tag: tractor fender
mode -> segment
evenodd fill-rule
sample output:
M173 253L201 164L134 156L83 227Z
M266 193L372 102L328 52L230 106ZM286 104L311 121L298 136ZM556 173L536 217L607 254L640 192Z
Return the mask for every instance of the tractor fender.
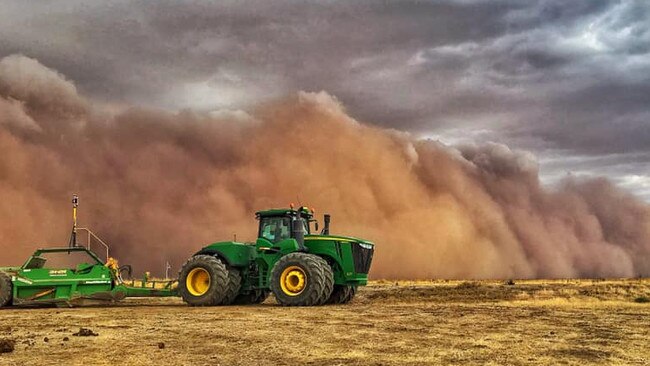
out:
M317 255L325 260L331 267L333 272L336 279L344 282L346 278L340 258L332 255L319 253L321 254L315 254Z
M205 247L194 255L210 255L215 256L224 262L227 266L234 267L246 267L250 264L251 252L254 251L254 246L233 242L223 242L219 243L215 243Z
M225 254L218 250L212 249L203 249L200 251L195 253L194 256L199 255L208 255L213 256L218 258L228 266L233 266L232 262L228 258Z

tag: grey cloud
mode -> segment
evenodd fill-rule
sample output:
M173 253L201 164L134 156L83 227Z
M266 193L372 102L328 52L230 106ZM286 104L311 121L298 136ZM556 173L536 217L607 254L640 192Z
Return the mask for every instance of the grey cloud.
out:
M540 171L541 175L544 179L544 183L552 185L559 183L562 179L568 176L588 177L592 178L602 176L610 177L613 182L626 189L634 191L636 195L647 201L650 201L650 165L650 152L642 152L601 155L574 155L570 156L564 151L548 150L539 155Z
M300 90L326 90L340 99L355 117L366 122L450 141L477 140L490 140L542 154L549 149L571 156L647 153L650 141L650 3L643 1L560 0L534 1L502 0L376 1L251 1L158 1L155 6L145 1L88 2L82 1L32 3L2 0L0 16L0 57L22 52L72 79L82 94L107 103L130 103L170 109L241 109ZM591 160L592 165L575 168L591 171L600 163ZM615 169L607 169L606 174L618 174Z

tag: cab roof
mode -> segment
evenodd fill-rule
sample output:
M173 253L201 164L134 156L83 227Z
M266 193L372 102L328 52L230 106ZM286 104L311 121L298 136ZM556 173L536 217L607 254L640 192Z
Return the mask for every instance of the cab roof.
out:
M301 207L297 209L287 208L277 208L266 210L256 212L256 218L262 217L277 216L295 216L299 211L303 217L312 217L312 212L306 207Z

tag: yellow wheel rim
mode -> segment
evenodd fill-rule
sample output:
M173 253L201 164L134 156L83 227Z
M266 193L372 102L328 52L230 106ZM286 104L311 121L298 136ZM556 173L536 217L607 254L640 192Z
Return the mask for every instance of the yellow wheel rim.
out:
M283 293L289 296L296 296L300 294L304 289L306 285L306 273L301 267L297 266L290 266L285 269L282 273L280 279L280 283Z
M199 267L191 270L187 276L186 281L186 287L189 292L194 296L201 296L208 292L209 287L210 289L211 280L209 272L203 268Z

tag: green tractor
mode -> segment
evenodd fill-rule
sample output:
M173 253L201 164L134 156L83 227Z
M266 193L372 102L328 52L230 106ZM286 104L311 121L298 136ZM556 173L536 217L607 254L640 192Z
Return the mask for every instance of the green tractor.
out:
M343 304L352 300L359 286L366 285L375 245L368 241L351 237L330 235L330 215L324 215L324 227L319 234L312 234L311 227L318 231L318 224L313 216L314 212L304 207L297 209L275 209L257 212L256 217L259 222L258 237L255 243L221 242L208 245L192 256L180 270L178 292L185 302L194 306L202 306L262 303L272 292L279 304L286 306L310 306L326 304Z

